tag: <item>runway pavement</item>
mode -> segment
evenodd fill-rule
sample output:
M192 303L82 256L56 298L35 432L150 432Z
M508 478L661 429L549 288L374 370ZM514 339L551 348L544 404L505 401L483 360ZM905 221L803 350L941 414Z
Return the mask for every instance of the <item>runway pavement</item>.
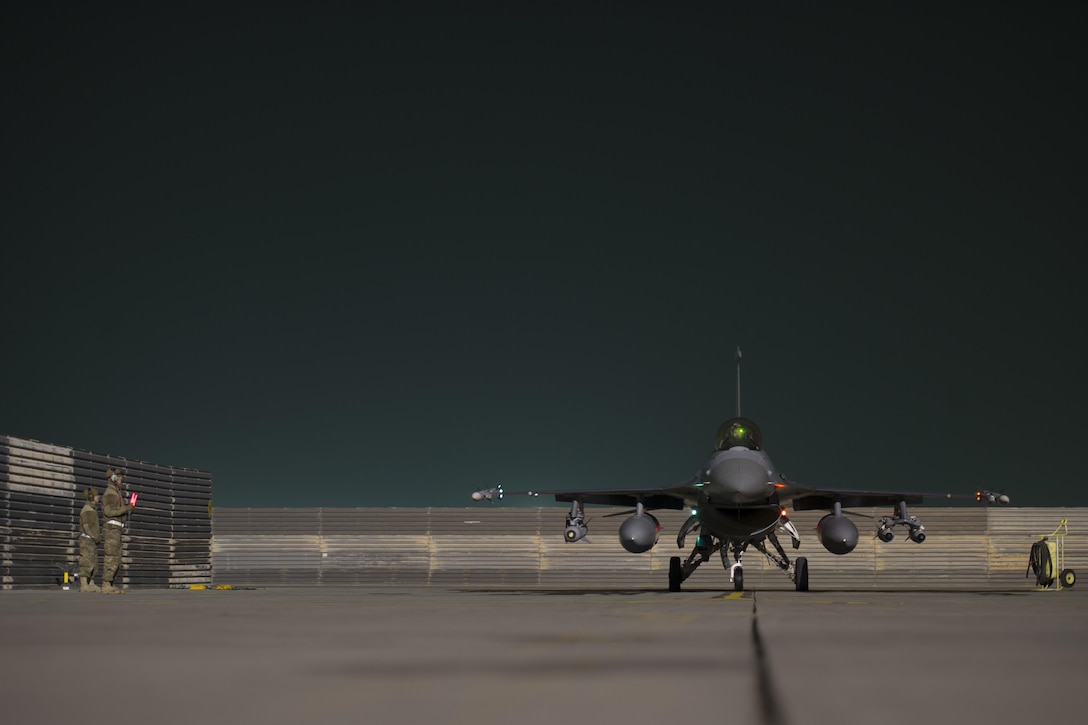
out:
M1084 683L1088 681L1088 589L1056 592L768 592L581 590L570 591L368 587L315 587L222 591L138 590L119 597L56 591L0 592L0 701L5 722L301 723L519 723L780 723L798 725L1079 722L1085 719Z

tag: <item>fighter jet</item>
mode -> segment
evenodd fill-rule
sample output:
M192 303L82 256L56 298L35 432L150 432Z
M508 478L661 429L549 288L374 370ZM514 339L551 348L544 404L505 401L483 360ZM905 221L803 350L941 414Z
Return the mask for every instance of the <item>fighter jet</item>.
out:
M699 566L718 553L736 591L743 591L743 555L750 545L780 568L800 592L809 590L808 561L803 555L791 560L779 539L779 533L788 536L795 550L802 544L799 532L789 518L788 505L795 511L828 510L817 526L818 540L831 554L847 555L858 545L858 527L845 515L851 507L890 505L891 515L880 518L875 535L884 543L893 541L895 527L906 527L908 539L921 544L926 537L924 524L907 510L909 505L920 504L926 498L972 498L989 503L1009 504L1008 495L981 490L969 495L871 491L806 487L792 481L778 471L763 446L763 436L756 422L740 414L740 373L741 351L737 348L737 414L722 423L717 432L715 449L699 472L681 485L659 488L570 490L505 492L502 485L473 492L473 501L493 501L512 495L554 496L556 501L571 503L564 530L565 541L575 543L588 535L585 504L632 507L619 529L620 544L630 553L644 553L657 545L662 526L651 510L691 510L676 536L677 547L684 549L688 535L694 535L694 545L687 558L671 557L668 586L675 593Z

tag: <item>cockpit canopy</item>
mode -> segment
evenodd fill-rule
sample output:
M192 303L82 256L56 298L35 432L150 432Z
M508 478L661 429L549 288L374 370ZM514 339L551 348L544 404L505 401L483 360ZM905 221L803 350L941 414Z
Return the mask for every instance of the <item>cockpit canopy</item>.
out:
M734 417L722 423L718 430L717 437L716 450L725 450L735 447L740 446L755 450L762 450L762 433L754 421L743 417Z

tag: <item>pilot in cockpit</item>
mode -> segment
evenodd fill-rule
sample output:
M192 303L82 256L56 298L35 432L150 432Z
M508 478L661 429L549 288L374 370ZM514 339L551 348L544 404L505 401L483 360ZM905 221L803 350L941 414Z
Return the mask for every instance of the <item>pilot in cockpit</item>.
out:
M734 417L724 422L718 429L716 450L726 450L736 447L743 447L753 450L762 450L762 435L758 426L749 419L741 417Z

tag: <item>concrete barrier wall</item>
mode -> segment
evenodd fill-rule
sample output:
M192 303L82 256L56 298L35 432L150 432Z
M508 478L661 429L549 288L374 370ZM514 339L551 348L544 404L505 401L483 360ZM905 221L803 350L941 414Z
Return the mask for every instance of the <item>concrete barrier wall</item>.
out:
M628 554L618 544L618 529L625 516L605 517L622 509L587 509L591 518L589 540L567 545L562 536L566 508L510 508L486 504L475 507L448 509L215 509L213 520L212 556L215 582L239 585L349 585L353 584L665 588L670 557L688 553L677 548L675 537L686 515L682 512L655 512L663 526L659 545L643 555ZM1030 589L1035 581L1025 577L1031 545L1067 517L1071 534L1064 539L1066 567L1088 571L1088 509L1036 508L928 508L921 506L910 509L925 524L928 538L922 545L908 541L901 529L888 545L874 539L876 519L892 512L881 509L854 509L862 541L849 556L833 556L818 543L815 527L823 512L797 512L790 516L802 534L802 548L789 554L808 556L813 589ZM751 548L744 558L747 588L791 588L791 582L758 552ZM717 557L697 570L684 587L725 588L729 581Z

